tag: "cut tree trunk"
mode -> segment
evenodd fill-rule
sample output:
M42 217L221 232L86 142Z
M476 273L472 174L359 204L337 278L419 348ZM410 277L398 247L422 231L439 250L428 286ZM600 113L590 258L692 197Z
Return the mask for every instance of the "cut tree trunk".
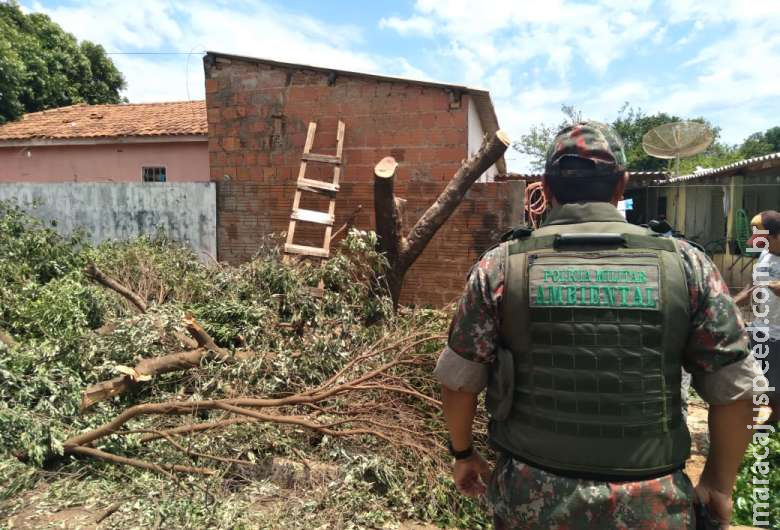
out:
M384 253L389 263L389 269L386 274L387 287L393 301L394 309L398 307L404 277L406 273L439 229L453 213L473 183L492 165L503 155L510 143L508 136L500 130L491 136L486 136L478 152L471 158L463 163L436 200L414 225L407 236L403 236L402 205L393 193L395 173L398 165L393 157L385 157L374 168L374 189L376 228L379 241L379 250Z

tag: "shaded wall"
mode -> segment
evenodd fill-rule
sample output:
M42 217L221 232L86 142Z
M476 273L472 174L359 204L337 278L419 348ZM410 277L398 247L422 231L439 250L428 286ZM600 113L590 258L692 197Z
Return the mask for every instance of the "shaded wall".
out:
M521 181L475 183L451 218L440 229L406 275L402 295L402 303L430 304L441 306L456 300L460 295L464 286L467 272L485 250L495 243L507 229L521 225L523 217L525 183ZM290 210L290 196L295 190L294 181L283 184L269 184L245 182L231 182L218 185L218 199L217 208L220 219L218 234L220 259L235 263L249 260L258 251L265 236L282 233L287 230ZM407 231L429 206L442 187L437 183L410 183L404 196L407 200L404 215L404 223ZM344 188L337 205L337 225L341 225L348 212L352 211L358 203L370 208L373 200L373 187L368 183L347 183ZM362 218L355 225L361 229L374 229L373 219Z
M85 229L94 243L110 240L122 240L145 234L153 234L160 229L176 241L188 244L204 257L216 255L216 186L212 183L50 183L44 184L22 183L0 183L0 201L11 200L16 202L32 215L49 223L53 221L59 233L68 234L80 228Z
M209 182L208 149L206 140L195 142L172 142L23 147L0 147L0 182L142 182L142 167L166 167L167 182Z

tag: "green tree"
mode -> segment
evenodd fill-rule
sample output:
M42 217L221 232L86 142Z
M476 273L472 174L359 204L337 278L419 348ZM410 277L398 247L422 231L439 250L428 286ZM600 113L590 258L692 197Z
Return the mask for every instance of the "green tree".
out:
M539 172L544 170L546 155L549 146L554 139L557 132L561 129L571 124L582 121L582 115L581 111L577 110L572 106L562 104L561 109L566 118L557 126L548 126L542 123L531 127L529 133L521 136L520 140L513 143L512 147L519 152L529 156L532 169Z
M653 115L645 115L642 110L632 108L626 103L620 110L612 125L624 141L628 169L635 171L657 171L667 169L668 161L652 157L645 152L642 146L642 137L653 128L668 123L682 121L680 117L661 112Z
M768 144L772 145L773 152L780 152L780 126L776 126L769 129L764 133L764 139Z
M764 132L756 132L748 137L738 149L742 157L749 158L761 156L777 152L780 152L780 127L773 127Z
M66 32L46 15L38 13L24 14L15 1L7 2L0 1L0 123L18 118L21 114L83 102L92 104L103 103L118 103L122 101L119 91L126 86L123 77L101 46L84 40L80 45L72 34Z
M683 121L681 117L662 112L650 115L645 114L641 109L635 109L626 102L618 112L617 118L609 124L620 134L624 142L627 161L627 168L631 171L652 171L673 170L673 161L656 158L646 154L642 146L642 138L651 129L666 123ZM571 106L563 105L562 110L566 117L558 127L552 127L542 124L533 126L528 134L522 136L513 146L518 151L531 157L532 170L543 171L547 148L552 142L557 131L564 126L582 119L582 114ZM715 167L733 162L742 158L744 154L735 146L731 146L719 141L720 129L701 117L689 119L707 125L713 133L714 141L702 154L680 160L680 174L691 173L698 167ZM762 149L774 140L780 144L780 126L761 134Z

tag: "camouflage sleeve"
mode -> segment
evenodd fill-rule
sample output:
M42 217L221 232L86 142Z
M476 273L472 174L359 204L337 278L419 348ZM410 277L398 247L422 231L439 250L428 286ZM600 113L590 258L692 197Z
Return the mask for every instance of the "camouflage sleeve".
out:
M442 384L451 389L478 392L487 385L488 366L493 360L498 337L499 321L499 308L504 288L504 247L500 246L487 252L470 271L464 292L450 326L447 348L440 355L434 374Z
M711 403L727 403L739 399L748 399L752 395L753 359L749 354L748 339L741 313L730 295L728 288L716 266L702 251L683 241L678 240L689 290L691 314L691 331L683 359L683 367L693 375L692 384L702 398Z

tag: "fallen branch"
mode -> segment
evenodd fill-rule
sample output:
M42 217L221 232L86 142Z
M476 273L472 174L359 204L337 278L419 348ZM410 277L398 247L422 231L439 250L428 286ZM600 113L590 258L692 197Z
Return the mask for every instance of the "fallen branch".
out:
M226 350L218 346L213 339L194 318L192 315L186 315L184 319L185 328L196 341L201 348L205 348L215 353L216 358L222 361L228 361L232 359L231 354Z
M232 425L257 421L253 418L240 417L236 418L231 418L214 422L206 422L179 426L174 428L156 431L148 434L140 438L140 443L147 443L161 438L165 435L182 435L197 432L203 432L223 428Z
M195 350L176 353L158 357L141 359L133 368L124 367L122 375L115 378L92 385L82 392L81 409L82 413L98 403L127 392L140 382L151 380L156 375L197 367L211 353L203 347Z
M254 463L248 460L235 459L226 457L193 451L181 445L170 435L163 431L148 429L137 429L133 431L127 431L130 433L141 433L154 434L164 439L175 448L188 456L193 457L213 460L228 463L243 465L255 465Z
M80 409L82 413L98 403L127 392L140 382L151 380L156 375L198 367L206 359L212 357L223 362L234 361L233 356L225 349L218 346L213 339L191 314L184 317L184 326L193 338L186 337L180 333L174 334L178 340L186 345L193 345L198 348L159 357L141 359L134 368L120 367L123 375L89 386L82 394ZM147 312L147 307L140 297L127 288L98 269L93 263L87 267L86 274L95 281L117 292L128 300L142 313Z
M141 313L145 313L148 307L146 302L138 295L128 288L116 280L108 276L99 269L94 263L90 263L85 270L86 276L97 283L118 293L129 302L136 309Z
M234 459L190 451L174 440L173 435L220 428L238 423L256 421L295 426L334 437L360 436L365 435L381 439L391 445L427 452L432 450L419 442L409 429L376 420L354 410L340 414L338 420L329 423L315 419L324 411L321 403L337 398L329 403L340 403L343 396L362 393L367 401L375 401L374 393L395 394L436 406L438 401L418 391L392 381L400 380L389 371L427 361L429 357L413 353L414 348L426 342L442 339L439 335L419 336L413 335L414 341L408 338L380 348L376 347L354 358L316 389L277 398L242 397L211 400L171 401L131 406L116 417L100 427L69 438L63 444L65 454L85 455L120 464L124 464L162 472L204 473L207 468L172 465L159 465L143 460L123 457L104 452L93 447L98 440L114 434L144 433L143 442L164 438L174 447L191 457L202 457L226 463L240 463ZM216 422L182 426L164 431L149 429L122 430L124 426L133 419L150 415L193 415L205 410L221 410L238 416ZM374 368L364 369L365 360L396 348L400 350L392 358ZM185 364L193 362L210 350L200 349L192 352L184 352L188 357L176 360ZM313 405L302 410L314 410L313 414L292 414L288 408ZM361 423L372 427L339 428L340 426ZM144 361L149 363L177 357L173 355ZM172 361L167 360L166 368L177 369ZM435 442L431 440L426 442L433 446Z
M102 511L100 515L95 519L95 524L99 524L106 519L111 515L117 511L118 511L122 504L123 503L114 503Z
M105 452L101 450L89 447L79 446L72 446L65 449L65 454L71 454L87 456L108 462L122 464L158 472L161 470L171 472L177 472L210 475L216 474L215 470L207 468L169 464L158 464L138 459L124 457Z

